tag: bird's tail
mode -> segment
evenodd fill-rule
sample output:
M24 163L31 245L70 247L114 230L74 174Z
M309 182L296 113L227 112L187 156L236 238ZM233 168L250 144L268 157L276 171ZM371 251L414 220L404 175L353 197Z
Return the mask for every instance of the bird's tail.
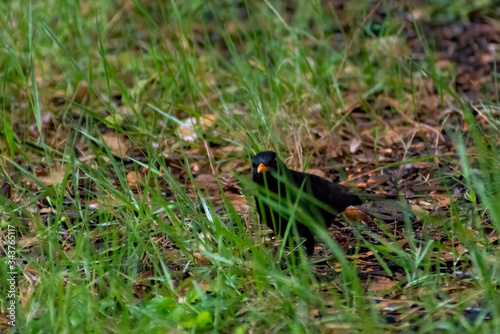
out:
M410 221L414 221L416 217L412 211L410 205L405 201L401 199L399 200L383 198L384 199L377 198L377 200L371 200L360 205L356 206L356 208L365 213L375 218L388 222L399 221L397 222Z

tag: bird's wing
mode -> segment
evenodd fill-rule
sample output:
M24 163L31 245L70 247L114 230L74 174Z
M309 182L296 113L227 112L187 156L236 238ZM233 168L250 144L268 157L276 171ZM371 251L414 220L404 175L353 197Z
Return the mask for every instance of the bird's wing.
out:
M338 213L343 212L349 205L357 205L362 203L361 199L350 191L350 189L342 185L333 183L327 180L315 175L293 171L291 171L293 179L299 188L305 180L307 184L304 187L310 187L316 199L330 206Z

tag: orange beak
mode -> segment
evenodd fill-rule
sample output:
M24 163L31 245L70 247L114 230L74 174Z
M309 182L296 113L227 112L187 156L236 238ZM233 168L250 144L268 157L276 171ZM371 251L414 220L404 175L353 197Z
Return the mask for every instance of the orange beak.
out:
M262 163L258 165L257 172L259 173L263 173L268 171L268 168Z

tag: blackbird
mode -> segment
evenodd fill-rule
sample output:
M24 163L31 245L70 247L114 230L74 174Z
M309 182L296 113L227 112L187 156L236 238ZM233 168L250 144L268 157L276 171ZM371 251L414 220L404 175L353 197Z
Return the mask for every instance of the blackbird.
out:
M308 256L312 255L314 251L314 237L310 228L311 224L323 224L326 228L333 223L336 214L343 212L348 206L361 204L362 200L357 195L352 193L347 187L333 183L318 176L288 169L284 163L278 158L275 152L269 151L263 151L252 157L252 180L259 185L260 196L255 196L257 209L261 222L265 223L277 234L284 236L289 218L286 212L277 213L283 206L291 207L297 203L301 210L311 217L315 217L316 221L305 224L297 219L297 231L299 236L305 239L304 245ZM274 209L264 202L276 201L277 203ZM287 235L293 235L292 231Z

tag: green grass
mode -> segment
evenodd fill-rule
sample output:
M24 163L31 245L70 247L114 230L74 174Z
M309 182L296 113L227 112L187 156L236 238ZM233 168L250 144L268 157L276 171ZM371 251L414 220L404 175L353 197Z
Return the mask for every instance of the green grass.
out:
M485 118L478 117L453 89L454 67L438 67L436 51L417 20L411 22L424 48L424 59L412 59L405 36L405 13L418 9L424 19L466 21L468 13L481 8L497 18L494 0L449 7L442 1L419 2L405 8L397 1L381 1L375 10L364 1L350 1L343 12L323 5L321 1L276 2L200 1L41 1L0 3L1 134L0 147L2 176L12 189L12 199L0 196L3 235L8 224L15 226L18 269L17 328L6 326L7 258L0 260L0 332L39 333L288 332L300 333L343 332L493 333L500 331L499 248L494 239L500 226L500 182L498 144L498 91L486 92L474 106ZM418 212L418 226L406 221L398 236L382 223L378 234L359 224L355 225L357 239L348 254L326 231L318 229L318 239L331 256L326 276L314 263L288 255L287 248L266 244L267 230L258 224L253 197L256 189L249 179L249 156L265 149L273 149L294 169L316 168L343 179L372 171L376 175L404 172L406 164L427 164L412 186L443 182L439 193L450 196L450 204L442 210ZM374 252L374 264L397 284L384 291L373 291L370 284L381 275L362 275L365 252ZM105 135L112 133L129 139L127 158L119 157ZM340 155L338 145L360 140L361 148ZM181 129L187 118L195 118L191 142ZM450 150L436 149L436 136L444 136ZM248 206L242 208L234 191L240 185ZM450 180L468 190L454 195ZM402 305L397 311L386 311L383 303ZM288 205L282 209L298 216L305 214ZM464 317L470 307L478 307L476 317ZM425 103L431 99L437 100L435 111ZM132 171L141 175L135 184ZM451 257L444 266L444 252ZM362 162L360 155L374 158ZM453 273L467 271L461 278ZM394 314L396 324L387 319Z

